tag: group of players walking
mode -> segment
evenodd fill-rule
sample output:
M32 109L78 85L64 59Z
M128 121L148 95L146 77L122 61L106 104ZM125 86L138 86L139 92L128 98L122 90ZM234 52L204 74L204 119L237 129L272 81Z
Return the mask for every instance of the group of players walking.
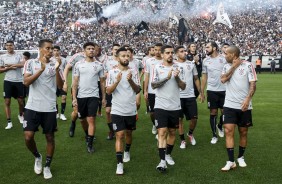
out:
M228 156L228 161L221 171L227 171L236 167L234 159L234 132L237 124L240 136L238 162L240 167L246 167L244 152L247 145L247 137L248 127L252 126L252 117L251 112L252 106L251 99L255 92L257 79L255 71L251 63L240 60L240 49L235 46L224 45L222 54L219 53L218 45L214 42L207 43L205 48L207 56L202 62L197 52L195 43L190 44L187 51L184 46L173 47L169 45L165 45L158 43L148 49L148 54L141 62L133 58L134 52L128 45L122 46L114 43L111 57L101 54L101 47L95 43L89 41L83 45L83 52L75 54L67 63L60 55L58 46L53 46L53 41L45 39L39 41L39 57L35 59L24 59L13 50L13 42L6 42L7 53L0 57L0 72L6 72L4 83L5 110L8 124L6 129L12 128L10 104L12 97L17 98L19 105L19 120L23 124L26 146L35 157L34 172L38 174L43 173L45 179L52 178L50 167L55 147L54 133L57 128L57 116L65 121L64 110L66 105L65 100L68 89L68 73L72 69L71 94L73 111L71 115L71 122L69 135L73 138L78 117L86 136L87 152L94 153L95 125L96 115L101 113L101 106L106 107L106 115L109 132L107 139L111 140L115 137L115 146L117 162L116 174L120 175L124 173L124 162L129 162L133 131L136 127L141 99L141 89L140 76L144 75L143 94L150 117L153 124L152 133L157 134L158 146L160 161L156 168L161 172L166 172L167 165L174 165L176 161L171 157L176 138L176 130L178 130L181 142L180 149L186 149L186 142L183 125L184 115L190 122L187 137L192 146L197 144L194 134L198 119L197 98L203 103L205 99L205 87L207 97L208 107L210 111L210 124L212 132L211 144L217 144L218 137L226 137L226 145ZM42 165L42 156L37 149L34 136L40 125L46 137L47 145L46 162L43 169ZM58 116L56 104L56 91L63 95L61 115ZM24 109L24 85L29 88L28 99ZM218 108L220 112L219 122L217 125Z

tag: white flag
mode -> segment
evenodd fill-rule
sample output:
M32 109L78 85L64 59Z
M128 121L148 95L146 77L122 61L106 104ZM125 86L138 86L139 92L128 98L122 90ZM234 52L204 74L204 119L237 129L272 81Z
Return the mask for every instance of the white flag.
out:
M228 26L231 30L233 27L229 18L227 14L227 13L224 12L224 8L222 3L221 2L218 8L217 15L217 16L214 22L213 23L213 24L217 23L221 23Z
M178 25L179 23L179 21L177 17L171 13L169 15L169 28L172 28L173 25Z

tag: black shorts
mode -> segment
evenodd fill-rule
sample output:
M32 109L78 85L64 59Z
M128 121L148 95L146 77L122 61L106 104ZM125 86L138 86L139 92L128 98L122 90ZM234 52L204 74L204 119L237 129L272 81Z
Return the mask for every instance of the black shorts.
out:
M240 127L249 127L253 126L252 121L252 115L251 110L248 110L244 112L243 111L239 109L235 109L226 107L224 107L223 112L223 124L237 124L239 128Z
M98 81L98 85L99 93L99 101L102 101L102 93L101 88L100 81Z
M23 85L24 87L24 98L28 96L29 94L29 87Z
M4 80L4 92L3 94L4 98L10 98L12 97L16 99L19 98L24 98L24 86L22 82L12 82Z
M66 97L67 93L62 89L57 88L56 93L56 95L57 97L65 95Z
M112 105L111 100L112 102L112 95L110 95L106 94L106 107L111 107Z
M113 130L116 132L124 130L136 130L136 115L130 116L123 116L112 114L111 115L113 126Z
M171 111L169 111L161 109L156 108L155 111L155 126L158 128L171 128L178 129L179 127L179 110Z
M96 97L89 97L85 98L77 98L78 110L78 115L79 119L84 119L86 117L96 117L97 109L98 109L99 99Z
M219 109L217 108L223 109L224 102L225 98L225 91L207 91L207 95L208 107L210 109Z
M28 109L25 109L24 116L23 127L24 131L31 131L35 132L39 130L38 127L41 126L44 134L49 134L54 132L57 131L57 125L56 112L39 112Z
M149 109L150 112L154 112L155 100L155 94L151 94L149 93L148 95Z
M184 114L186 118L186 120L197 119L198 117L197 105L196 98L194 97L190 98L182 98L180 99L181 103L181 107L182 109L180 111L180 118L184 118Z

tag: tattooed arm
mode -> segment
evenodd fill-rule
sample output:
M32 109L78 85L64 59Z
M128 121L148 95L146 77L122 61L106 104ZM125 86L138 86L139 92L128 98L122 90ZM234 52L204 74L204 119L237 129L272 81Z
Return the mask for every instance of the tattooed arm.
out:
M241 107L242 111L247 111L249 106L249 104L256 90L256 83L255 81L251 81L250 84L250 86L249 91L247 96L243 102Z

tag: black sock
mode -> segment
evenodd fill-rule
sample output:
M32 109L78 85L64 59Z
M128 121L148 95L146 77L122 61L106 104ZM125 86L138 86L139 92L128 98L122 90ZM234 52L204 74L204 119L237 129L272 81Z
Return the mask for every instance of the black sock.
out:
M217 116L215 115L210 115L210 125L213 135L213 137L217 137L216 132L216 122Z
M112 132L113 132L113 125L111 121L110 123L108 123L109 130Z
M181 141L185 141L184 134L180 134L182 135L179 135Z
M165 160L165 154L166 148L159 148L159 155L161 160Z
M126 144L125 151L125 152L129 152L130 150L131 144Z
M238 158L242 157L244 154L246 147L243 147L239 146L239 151Z
M234 162L234 148L227 148L227 150L229 161Z
M11 123L11 119L9 117L7 120L8 123Z
M188 135L193 135L193 133L194 129L189 129L189 131Z
M86 136L88 136L88 130L86 130L84 131Z
M94 136L92 136L88 135L87 139L88 139L87 143L88 141L88 147L92 147L93 146L93 142Z
M41 156L37 150L36 151L32 153L36 158L39 158Z
M116 152L117 162L119 163L123 163L123 158L122 160L123 153L121 152Z
M71 129L73 129L74 130L76 126L76 125L75 121L72 121L71 124Z
M48 156L47 155L46 160L45 167L50 167L50 165L52 161L52 157Z
M58 115L58 104L56 104L56 111Z
M155 125L154 120L151 120L153 125L154 127Z
M146 111L149 112L150 110L149 111L149 106L146 106Z
M61 103L61 114L64 114L66 106L66 103Z
M221 131L222 130L223 124L223 115L220 116L220 121L218 125L218 127Z
M167 144L166 150L166 154L169 155L170 155L173 149L174 145L171 145Z

